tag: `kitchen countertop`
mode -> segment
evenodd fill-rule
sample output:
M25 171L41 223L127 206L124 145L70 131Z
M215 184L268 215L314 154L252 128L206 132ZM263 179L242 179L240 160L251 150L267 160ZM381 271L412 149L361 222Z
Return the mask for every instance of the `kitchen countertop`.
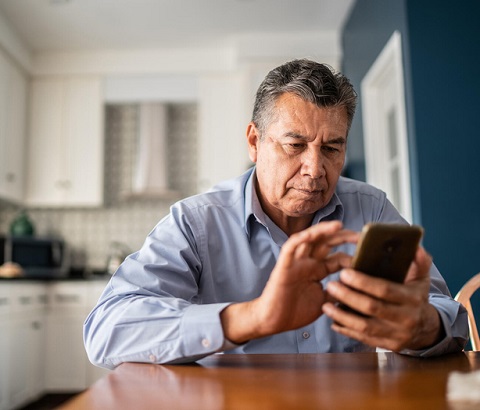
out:
M0 277L0 283L17 282L51 282L66 281L64 282L73 281L108 281L111 277L111 275L104 273L106 274L96 274L85 276L75 276L53 277L25 277L25 276L9 278L4 277Z

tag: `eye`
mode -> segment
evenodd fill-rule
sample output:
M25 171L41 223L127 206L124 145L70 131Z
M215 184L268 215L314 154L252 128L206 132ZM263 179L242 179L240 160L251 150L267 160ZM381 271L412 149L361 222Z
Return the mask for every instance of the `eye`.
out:
M301 143L289 143L285 145L286 152L293 153L299 152L303 150L305 146L305 144Z
M331 154L340 152L341 151L337 148L333 146L322 146L322 150L327 153L329 153Z

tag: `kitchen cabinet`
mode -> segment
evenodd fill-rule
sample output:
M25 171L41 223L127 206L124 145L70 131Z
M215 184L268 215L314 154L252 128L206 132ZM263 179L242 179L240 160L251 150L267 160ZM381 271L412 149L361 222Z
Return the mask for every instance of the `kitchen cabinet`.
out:
M8 285L10 305L8 326L4 327L7 335L6 341L8 356L7 362L8 378L5 395L7 408L16 408L39 396L44 390L43 382L44 356L42 352L45 335L44 319L46 311L46 286L41 283L20 284L16 283Z
M24 173L25 157L26 126L27 100L27 79L23 72L12 63L0 50L0 197L7 200L18 203L23 201L25 172Z
M71 282L59 282L49 285L49 306L47 318L47 346L46 353L47 363L45 371L46 390L51 392L70 391L82 391L109 371L97 368L88 361L83 342L83 324L86 317L95 304L99 295L106 285L103 281L97 282L73 281Z
M10 320L11 302L11 298L8 286L0 286L0 410L8 410L10 401L9 396L9 360L10 362L9 345L10 338L9 335Z
M199 131L198 154L198 191L204 191L223 180L235 177L246 171L251 165L248 155L244 133L249 120L248 113L245 108L247 81L243 75L237 74L230 75L217 75L203 76L199 82Z
M62 283L51 284L49 288L49 309L47 317L47 346L46 353L47 361L45 378L47 391L81 391L87 387L87 358L83 344L83 323L85 319L88 293L88 284L84 282L74 282Z
M0 410L9 410L20 407L47 392L81 391L106 374L108 370L97 368L88 361L83 344L83 322L107 284L103 281L75 281L46 283L31 281L0 281Z
M28 146L27 185L25 201L28 206L48 207L83 206L88 207L101 205L103 201L103 164L104 160L103 131L103 103L102 80L97 77L44 77L32 80L30 99L30 128Z
M107 283L103 281L97 281L89 283L89 296L87 310L84 320L86 317L95 306L100 296L106 287ZM91 385L101 378L111 371L110 370L93 365L87 358L87 386ZM84 349L83 344L82 347Z

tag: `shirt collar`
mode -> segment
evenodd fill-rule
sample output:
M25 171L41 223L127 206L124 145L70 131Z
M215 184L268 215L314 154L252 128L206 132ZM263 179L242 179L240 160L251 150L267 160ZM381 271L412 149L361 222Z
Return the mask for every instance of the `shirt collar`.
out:
M244 199L245 197L244 211L245 209L244 218L244 224L246 233L248 238L250 239L250 235L251 229L250 225L251 221L255 219L254 208L254 197L257 202L258 200L257 196L254 182L256 177L255 176L255 168L254 166L245 186Z

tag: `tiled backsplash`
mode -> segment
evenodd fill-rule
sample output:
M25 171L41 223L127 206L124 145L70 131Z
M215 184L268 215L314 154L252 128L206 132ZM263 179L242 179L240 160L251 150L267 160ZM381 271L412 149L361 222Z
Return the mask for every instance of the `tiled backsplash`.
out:
M110 245L113 241L124 243L133 251L137 250L142 244L146 236L159 220L168 213L170 206L176 199L168 198L126 198L122 193L129 190L134 169L137 137L139 106L132 104L112 105L106 107L105 128L105 199L103 208L68 208L44 209L36 208L27 210L38 235L59 235L66 240L72 251L72 262L75 267L87 266L92 269L105 269ZM165 157L168 163L169 188L179 192L178 198L196 193L197 143L197 107L195 103L168 104L168 151ZM0 208L0 232L6 233L19 208L1 203Z

